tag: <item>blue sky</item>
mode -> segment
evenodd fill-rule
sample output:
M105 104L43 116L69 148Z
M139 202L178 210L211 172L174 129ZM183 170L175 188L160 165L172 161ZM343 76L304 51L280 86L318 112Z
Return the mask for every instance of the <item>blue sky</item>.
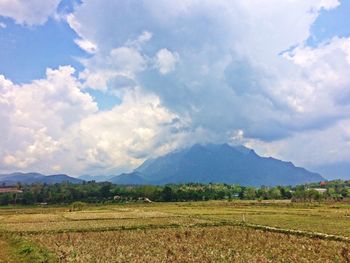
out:
M61 21L56 21L50 18L44 25L28 27L18 25L10 19L2 18L2 23L6 24L6 28L0 30L1 46L0 60L3 62L0 65L0 71L14 82L19 83L26 83L32 80L44 77L46 68L48 67L55 68L59 66L68 64L72 65L78 69L82 69L81 64L74 58L86 56L85 52L76 45L73 40L76 36L75 32L65 23Z
M292 161L298 165L329 172L324 167L350 163L350 80L348 74L350 67L350 0L338 0L253 1L204 1L188 0L175 4L171 1L159 0L152 2L131 0L102 2L97 0L75 1L48 0L44 2L17 0L0 4L0 106L3 137L0 142L0 171L33 170L49 173L59 171L75 175L90 173L95 175L129 171L148 158L199 142L227 142L252 147L260 154Z
M65 20L58 20L50 16L44 25L36 25L30 26L17 24L13 19L6 17L0 17L0 22L7 26L0 31L0 72L16 83L27 83L35 79L44 78L46 67L55 68L61 65L71 65L79 71L83 70L83 67L79 61L82 58L90 56L73 41L77 36L76 32L69 26ZM317 44L330 39L335 36L346 37L350 35L349 17L350 9L350 0L342 0L340 5L336 8L331 10L321 10L319 15L311 27L311 34L306 43L311 46L317 46ZM99 104L101 109L108 109L112 108L114 104L119 103L119 100L96 91L89 91L95 97ZM81 1L68 0L60 2L57 8L57 12L69 13L74 11L74 5L78 5Z
M0 23L6 24L6 28L2 28L0 32L0 45L1 50L0 55L0 72L16 83L25 83L45 76L45 71L47 67L55 68L61 65L72 65L79 70L83 69L82 65L79 63L78 58L89 56L84 51L75 44L74 39L78 36L63 19L58 21L51 17L44 25L37 25L29 26L17 24L13 19L5 17L0 17ZM342 0L340 5L336 8L331 10L321 10L317 19L311 28L311 35L308 41L308 45L316 45L322 41L326 41L335 36L346 37L350 35L350 20L349 16L350 10L350 0ZM78 1L66 0L60 3L57 10L65 13L73 11L73 5Z
M317 45L317 43L328 40L335 36L344 37L348 37L350 34L349 20L350 6L350 0L342 0L340 5L336 8L331 10L323 10L320 15L312 26L311 29L312 34L309 44L312 45Z

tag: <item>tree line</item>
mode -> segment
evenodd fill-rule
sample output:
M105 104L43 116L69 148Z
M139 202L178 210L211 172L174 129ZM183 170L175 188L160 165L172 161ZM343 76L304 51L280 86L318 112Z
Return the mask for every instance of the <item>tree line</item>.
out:
M270 187L266 186L256 187L249 187L237 185L221 184L201 184L197 183L158 185L117 185L107 182L99 183L92 181L80 184L64 183L51 185L38 183L29 185L25 185L17 184L16 188L22 190L22 193L0 193L0 205L16 204L27 205L31 205L40 203L55 204L68 204L79 201L90 203L135 202L147 198L152 201L161 202L200 201L213 200L231 200L235 199L246 200L277 200L290 199L293 201L307 201L340 200L346 198L350 198L350 181L337 180L327 182L321 185L318 183L293 186L282 186Z

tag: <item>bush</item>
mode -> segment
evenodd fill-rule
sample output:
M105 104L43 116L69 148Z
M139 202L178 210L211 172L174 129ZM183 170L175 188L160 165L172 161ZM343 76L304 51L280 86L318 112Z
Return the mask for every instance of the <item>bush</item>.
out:
M79 201L75 202L73 202L72 205L72 211L79 211L83 210L83 209L86 205L86 203Z

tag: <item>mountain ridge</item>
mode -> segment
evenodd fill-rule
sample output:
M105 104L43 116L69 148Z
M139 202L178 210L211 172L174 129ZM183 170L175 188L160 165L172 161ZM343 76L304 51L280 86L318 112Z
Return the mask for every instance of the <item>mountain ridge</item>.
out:
M146 185L159 185L173 183L217 183L238 184L248 186L257 186L294 185L325 180L320 174L311 172L301 167L297 167L291 162L282 161L271 157L261 157L253 150L241 145L237 146L232 146L228 144L196 144L188 148L179 149L159 157L147 160L131 173L125 173L115 176L95 176L83 175L77 178L62 174L45 175L38 173L23 173L19 172L7 174L0 174L0 184L10 185L14 185L19 182L23 184L42 183L52 184L65 182L76 183L81 183L84 181L94 181L99 182L108 181L115 184Z
M137 173L138 184L157 184L199 182L200 183L225 183L258 186L264 185L268 186L279 185L293 185L317 181L323 181L324 179L321 175L309 171L301 167L297 167L291 162L282 161L271 157L261 157L252 150L241 145L237 146L231 146L227 144L196 144L191 147L174 151L154 159L147 160L137 168L130 174L131 178L127 178L128 174L123 174L122 177L116 176L111 178L111 182L123 184L127 181L128 183L132 184L132 178Z
M0 174L0 184L3 184L8 186L12 185L16 185L18 183L27 184L38 183L42 183L51 184L67 182L72 183L81 183L84 181L83 180L69 176L65 174L58 174L46 175L39 173L33 172L29 173L15 172L14 173L2 174Z

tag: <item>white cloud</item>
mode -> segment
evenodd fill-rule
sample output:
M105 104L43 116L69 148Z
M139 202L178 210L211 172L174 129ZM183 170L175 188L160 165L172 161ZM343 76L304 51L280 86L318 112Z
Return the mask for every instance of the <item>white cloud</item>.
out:
M82 37L93 40L99 47L99 54L84 63L87 69L84 79L98 82L107 90L116 77L120 75L132 79L133 84L158 95L165 106L172 111L188 115L192 119L191 130L204 129L210 134L215 134L212 140L229 140L232 136L232 131L241 131L234 135L270 143L288 138L294 134L332 127L338 120L347 118L350 111L346 103L349 83L348 73L348 39L334 39L327 43L323 43L315 47L308 47L304 44L310 36L310 29L322 10L329 10L338 6L340 2L336 0L281 1L277 0L253 1L230 1L226 0L212 1L187 0L176 3L164 0L155 1L130 1L126 2L112 1L105 3L97 1L86 1L73 13L76 24L71 27ZM118 67L109 60L112 50L127 50L130 54L122 56L125 66ZM133 61L140 61L135 65L143 65L137 67L126 59L131 56L130 49L138 54ZM154 67L148 68L149 58L153 58ZM152 71L155 67L160 72L160 76ZM124 10L116 15L114 10ZM280 54L294 46L291 51ZM142 32L153 32L148 35Z
M96 174L117 173L123 171L128 171L143 161L151 153L156 155L180 145L184 135L182 129L187 126L189 120L180 117L162 106L159 99L156 95L143 92L137 87L126 90L121 95L122 103L107 111L99 112L96 104L90 95L81 90L81 85L73 75L74 69L67 65L56 70L48 69L46 75L46 79L36 80L29 84L17 85L0 75L0 122L3 124L0 129L2 135L0 139L0 171L33 170L48 173L63 172L75 175L86 173Z
M80 39L75 39L74 41L80 48L88 53L92 54L97 52L97 48L96 44L95 44L88 40Z
M334 163L345 162L349 162L350 148L350 119L344 119L332 126L324 129L316 130L312 130L296 133L292 136L284 139L268 143L260 140L252 139L245 139L244 143L246 146L254 148L260 154L267 156L274 156L286 160L293 160L296 165L310 167L314 167L326 165Z
M0 22L0 28L5 29L7 26L5 23Z
M132 75L142 71L146 68L146 62L143 56L136 50L132 48L124 47L120 47L112 50L111 49L110 55L108 58L107 64L108 64L113 67L116 71L120 71L126 73L124 74Z
M350 40L346 38L335 38L313 47L306 46L306 41L310 36L310 29L322 9L331 9L340 4L337 0L311 0L295 1L263 0L232 1L188 0L177 2L163 0L147 1L104 1L90 0L84 2L65 19L78 36L76 43L92 56L81 60L85 70L79 72L79 81L74 77L72 68L68 67L48 71L46 79L19 86L12 83L4 78L0 78L0 116L3 132L21 139L19 143L12 145L0 139L0 158L6 168L15 167L39 168L45 170L61 167L72 173L92 172L99 173L131 169L151 153L160 154L180 146L201 141L210 141L214 142L232 140L256 147L261 152L308 165L324 161L331 152L332 143L340 149L336 155L336 159L347 160L350 156L342 144L347 145L347 121L350 117L349 100ZM87 87L118 96L121 103L110 110L99 112L92 98L84 91ZM322 145L322 136L327 136L324 147L320 147L316 153L312 152L318 143ZM345 136L336 138L337 131ZM301 161L309 158L309 163Z
M104 172L127 171L138 165L147 157L151 154L156 155L163 152L162 148L169 148L174 149L174 146L178 146L179 140L181 136L181 132L174 133L175 130L179 130L187 123L179 120L179 116L172 113L161 105L158 96L143 93L136 89L135 90L126 92L123 96L123 103L110 110L91 115L72 128L70 135L66 137L67 145L73 145L78 148L72 151L79 157L78 166L81 162L87 171L98 173ZM78 139L79 143L74 142Z
M137 37L137 39L133 40L128 40L125 44L126 46L133 47L137 49L141 49L143 45L150 41L152 37L153 36L151 32L145 31L142 34Z
M350 109L346 102L350 99L350 92L348 88L350 84L350 77L347 73L350 69L350 38L335 38L314 48L304 46L300 46L285 54L284 57L290 60L298 66L299 74L295 76L293 81L289 80L286 75L278 84L280 85L279 91L275 86L275 90L270 93L275 95L278 91L277 97L282 101L285 101L291 108L295 108L296 112L302 113L307 117L324 119L330 116L336 120L337 116L341 118L348 115Z
M80 79L84 81L84 86L97 90L106 91L109 89L116 89L120 88L115 80L112 88L108 83L112 80L123 79L130 83L121 86L122 88L135 86L137 82L135 78L137 74L147 69L149 60L142 52L142 46L152 38L152 34L146 31L145 31L134 40L129 40L121 46L112 49L106 53L97 52L91 59L83 60L82 62L86 68L79 75Z
M40 168L47 169L46 165L53 153L57 151L60 146L60 138L70 126L79 121L87 115L97 111L97 106L89 95L80 91L79 84L72 75L75 69L68 67L61 67L57 70L48 69L46 73L46 79L36 80L29 84L17 85L6 79L2 76L0 78L0 110L1 108L0 120L4 125L0 142L0 163L3 162L2 169L27 169L39 164Z
M38 0L0 0L0 15L2 16L9 17L15 20L19 24L29 25L30 26L35 25L39 25L43 24L47 21L48 17L52 16L55 12L59 4L60 0L44 0L46 1Z
M177 53L173 53L167 49L162 49L157 52L155 59L156 68L158 69L160 73L164 75L169 73L174 70L175 70L175 66L178 60L179 60L179 56Z
M81 37L82 37L81 33L82 27L82 25L75 19L74 14L71 13L66 16L66 20L69 26Z
M97 52L98 51L98 47L96 43L95 42L84 37L82 33L81 34L82 26L76 19L75 20L74 14L70 13L70 14L64 16L64 19L72 29L76 32L79 37L80 38L75 39L74 41L81 49L90 54L93 54Z

